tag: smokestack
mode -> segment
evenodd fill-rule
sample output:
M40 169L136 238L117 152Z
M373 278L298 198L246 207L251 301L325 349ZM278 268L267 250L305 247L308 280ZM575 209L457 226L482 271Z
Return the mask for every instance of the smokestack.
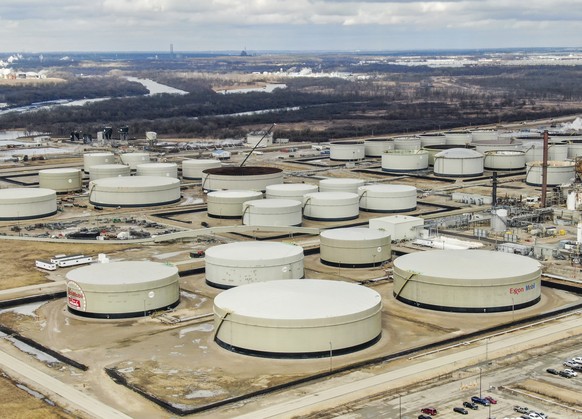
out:
M541 207L545 209L547 202L547 181L548 163L549 135L546 129L543 134L543 149L542 172L542 180L541 203Z

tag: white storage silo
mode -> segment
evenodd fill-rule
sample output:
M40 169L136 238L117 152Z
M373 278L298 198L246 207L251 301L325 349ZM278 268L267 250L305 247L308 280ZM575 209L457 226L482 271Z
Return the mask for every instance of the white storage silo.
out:
M96 165L91 167L90 178L91 181L103 178L116 177L126 176L130 176L131 173L129 165L115 164L106 164L104 165Z
M243 214L242 219L244 225L255 226L300 226L302 222L302 202L297 200L289 199L267 199L263 200L254 200L243 202Z
M115 162L115 155L110 152L101 152L97 153L86 153L83 155L84 165L84 169L83 169L85 173L90 173L90 168L95 165L114 164Z
M342 142L330 142L330 160L347 161L357 161L361 160L365 158L365 145L363 141L346 141Z
M243 213L243 202L262 199L263 193L259 191L231 190L221 190L207 193L207 210L208 216L216 218L241 218Z
M479 176L483 174L484 164L484 158L483 154L477 152L466 148L454 148L440 152L435 155L434 170L434 175L449 177L466 177Z
M107 207L139 207L163 205L179 202L180 198L180 183L178 179L172 178L148 176L132 176L126 177L105 178L91 181L89 185L89 202L93 205Z
M33 219L51 216L57 213L56 193L53 189L29 188L8 188L4 189L0 189L0 221L24 220Z
M523 148L526 153L526 162L539 161L543 161L543 141L541 140L531 141L523 140ZM560 161L568 159L568 145L564 142L550 142L548 145L548 160L555 161Z
M100 263L74 269L66 274L67 292L67 307L69 312L82 317L106 319L118 319L145 316L149 315L156 311L169 309L179 305L180 295L178 269L168 264L145 261L119 261L121 262Z
M502 312L516 310L536 304L541 299L541 264L534 259L514 254L483 250L433 250L412 253L396 258L394 262L394 281L393 292L396 299L407 304L428 309L452 312L477 313Z
M514 151L524 151L523 144L522 140L508 139L503 140L485 140L473 141L471 145L474 146L475 150L483 154L489 151L499 151L503 150Z
M304 260L303 247L286 243L270 242L255 242L238 242L219 245L208 248L205 254L205 266L206 282L211 286L224 289L257 282L274 281L286 279L299 279L304 277Z
M138 164L136 167L136 176L156 176L178 178L178 168L176 163L145 163L143 164Z
M319 181L319 192L343 192L358 193L358 188L364 185L365 183L364 179L350 178L327 178Z
M145 133L146 139L147 141L155 144L157 141L157 133L152 131L148 131Z
M283 184L284 178L282 169L272 167L250 166L226 166L224 167L212 168L203 170L203 177L202 188L210 191L223 189L238 190L250 190L265 191L268 185L279 184Z
M82 173L80 169L70 168L58 168L54 169L44 169L39 171L39 188L51 189L59 193L78 191L82 189Z
M304 203L303 215L305 219L320 221L343 221L356 219L359 215L359 197L357 193L341 192L319 192L315 193L305 194Z
M368 139L364 141L365 151L365 156L370 157L381 157L384 152L390 150L394 149L394 144L393 140L385 138L375 138L373 139Z
M444 134L442 133L428 133L426 134L421 134L418 136L420 139L421 143L421 147L424 147L432 145L442 145L446 144L446 138Z
M472 142L472 136L471 132L467 131L448 131L444 133L446 138L446 145L452 145L463 146Z
M326 357L358 351L375 344L380 338L382 330L382 301L379 293L363 286L339 281L305 279L274 281L245 285L222 292L214 299L214 314L216 335L215 340L218 345L234 352L264 357L285 358L305 358Z
M460 148L459 146L451 145L435 145L431 145L427 146L422 149L428 153L428 166L434 166L434 159L435 155L443 151L455 148ZM471 145L468 145L462 148L475 149L475 146Z
M488 170L520 170L525 168L526 159L525 152L521 151L500 150L496 151L488 151L484 153L484 168Z
M292 183L288 184L283 184L269 185L266 187L266 191L265 195L267 199L290 199L297 200L302 202L305 194L309 193L318 192L318 187L317 185L301 183Z
M320 257L323 264L334 266L352 268L358 268L378 266L391 259L391 238L389 234L380 230L374 229L353 227L355 228L342 228L326 230L320 233Z
M120 158L122 163L130 166L130 170L136 170L137 165L150 162L150 154L142 152L135 152L131 153L125 153L121 154Z
M426 170L428 167L428 152L421 150L392 150L383 154L382 159L382 170L388 172L412 172Z
M492 211L491 220L491 229L496 232L502 232L507 230L507 219L508 213L507 209L502 208L498 209Z
M360 187L358 190L360 197L360 209L364 211L390 213L412 211L416 209L417 203L417 190L414 186L390 184L373 184Z
M415 150L419 150L421 147L421 139L417 137L402 137L394 139L394 150L399 151L405 150L406 151Z
M574 159L577 157L582 156L582 140L576 140L574 141L569 141L568 144L568 158L570 159Z
M471 131L471 135L472 141L473 143L477 141L497 141L499 138L499 132L496 130L473 130L475 131Z
M220 160L210 159L190 159L182 161L182 175L183 179L194 180L203 180L203 170L207 169L216 168L220 168L222 165Z
M571 161L548 161L547 174L547 186L555 186L570 183L575 179L575 163ZM527 185L542 186L542 162L540 161L526 162L526 177L525 181Z

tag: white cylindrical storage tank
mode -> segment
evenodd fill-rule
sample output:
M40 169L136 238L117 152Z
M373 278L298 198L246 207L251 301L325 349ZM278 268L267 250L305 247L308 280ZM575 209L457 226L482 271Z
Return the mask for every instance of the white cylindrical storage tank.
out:
M525 152L519 151L500 150L498 151L489 151L484 153L484 168L488 170L520 170L524 168L526 161Z
M80 169L70 168L57 168L55 169L44 169L39 171L39 188L51 189L59 193L63 193L82 190L82 173Z
M74 269L66 274L67 292L67 307L69 312L82 317L106 319L118 319L145 316L149 315L156 311L169 309L178 305L180 301L180 294L178 269L174 266L164 263L145 261L119 261L121 262L100 263Z
M330 160L347 161L356 161L361 160L365 158L365 146L364 142L360 141L347 141L343 142L330 142Z
M391 259L391 235L378 229L360 228L355 228L342 228L326 230L320 233L320 257L323 264L334 266L352 268L358 268L378 266Z
M318 192L318 185L299 183L294 183L292 184L284 184L268 185L266 188L266 193L265 195L267 199L290 199L297 200L302 202L305 194L310 193Z
M319 192L343 192L358 193L358 188L364 185L365 181L361 179L353 178L327 178L319 181Z
M202 188L210 191L223 189L238 190L250 190L265 191L268 185L279 184L283 183L284 178L282 169L272 167L250 166L225 166L227 167L212 168L203 170L203 177L205 177L202 183Z
M262 199L263 193L259 191L229 190L221 190L207 193L207 210L208 216L216 218L241 218L243 213L243 203L247 201Z
M376 343L381 337L382 301L379 293L364 286L338 281L306 279L273 281L247 285L227 290L221 293L214 299L215 339L218 345L234 352L264 357L285 358L308 358L325 357L358 351Z
M444 133L445 135L447 145L456 145L463 146L472 142L472 136L471 132L467 131L449 131Z
M416 209L417 203L417 190L415 186L388 184L372 184L360 187L358 191L360 196L360 209L364 211L375 212L390 213L412 211Z
M320 221L343 221L356 219L359 215L359 197L357 193L341 192L318 192L305 195L304 202L303 215L305 219Z
M524 148L525 152L526 162L541 161L543 160L543 142L524 142ZM555 161L562 161L568 159L568 145L565 143L549 143L548 148L548 160Z
M136 166L136 176L156 176L178 178L178 168L176 163L144 163Z
M582 156L582 140L577 140L575 141L569 141L568 144L568 158L570 159L574 159L577 157Z
M400 138L396 138L392 141L394 141L394 150L419 150L421 147L421 139L417 137L402 137Z
M180 180L173 178L146 176L133 176L125 177L105 178L91 181L89 185L89 202L93 205L107 207L138 207L164 205L178 202L180 199Z
M493 231L498 232L502 232L507 230L507 221L508 211L502 208L502 209L493 210L491 220L491 227Z
M302 246L275 242L254 242L238 242L219 245L208 248L205 254L205 266L206 282L213 287L225 289L252 283L288 279L299 279L304 277L304 255Z
M146 138L149 142L153 142L157 141L157 133L152 131L147 131L145 134Z
M222 165L220 160L210 159L197 159L199 160L191 159L182 161L182 178L190 180L202 180L203 176L203 170L214 168L220 168Z
M114 164L115 162L115 155L110 152L101 152L97 153L87 153L83 155L84 167L84 173L90 173L90 168L95 165Z
M364 141L365 151L365 156L372 157L381 157L384 152L390 150L394 149L394 143L391 139L378 138L373 139L368 139Z
M113 177L130 176L130 168L128 165L116 164L106 164L104 165L96 165L91 167L90 177L90 181L99 179Z
M243 203L243 224L251 226L300 226L302 222L302 202L297 200L287 199L266 199L264 200L257 200L247 201Z
M541 299L541 265L536 260L516 254L483 250L433 250L412 253L396 258L393 273L394 279L393 292L396 299L407 304L428 309L453 312L478 313L499 312L518 310L535 304Z
M133 153L127 153L121 154L120 158L122 163L130 166L130 170L131 169L136 171L137 165L150 162L150 157L149 153L139 152L135 152Z
M455 148L460 148L459 146L451 145L440 145L436 144L438 145L429 145L423 148L422 150L426 151L428 154L428 165L430 166L434 166L434 159L435 155L445 150L447 150ZM463 148L471 149L475 149L476 148L472 145L468 145Z
M473 144L476 141L497 141L499 138L499 132L496 130L474 130L476 131L471 131L471 136Z
M455 148L443 151L435 155L434 174L439 176L454 177L466 177L479 176L483 174L484 166L484 156L476 151L465 148Z
M549 161L547 169L547 186L555 186L570 183L575 179L575 163L571 161ZM526 177L525 181L527 185L542 186L542 162L540 161L526 162Z
M524 149L522 140L510 139L506 139L504 140L485 140L473 141L471 145L474 146L474 149L479 152L484 154L485 152L492 151L508 150L511 151L523 151Z
M442 133L434 133L428 134L420 134L419 137L421 141L421 147L424 147L432 145L442 145L446 144L446 138L444 134Z
M392 150L394 151L389 151L383 154L382 159L382 170L389 172L412 172L426 170L428 167L428 152L421 150Z
M0 189L0 221L8 221L33 219L51 216L57 213L56 193L53 189L30 188L8 188L4 189Z

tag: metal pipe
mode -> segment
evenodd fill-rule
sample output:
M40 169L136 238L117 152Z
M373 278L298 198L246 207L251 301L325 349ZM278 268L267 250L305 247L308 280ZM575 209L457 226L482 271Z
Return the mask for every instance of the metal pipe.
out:
M542 180L541 203L541 207L545 209L547 202L547 183L548 161L548 154L549 144L548 146L549 138L548 132L546 129L543 134L543 149L542 172Z

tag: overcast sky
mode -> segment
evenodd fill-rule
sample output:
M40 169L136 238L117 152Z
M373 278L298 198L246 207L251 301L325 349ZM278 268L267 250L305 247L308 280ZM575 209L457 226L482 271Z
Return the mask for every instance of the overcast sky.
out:
M168 51L172 42L175 51L258 50L377 50L440 49L521 47L582 47L582 0L454 0L449 1L371 0L358 1L344 0L0 0L0 52L91 51Z

